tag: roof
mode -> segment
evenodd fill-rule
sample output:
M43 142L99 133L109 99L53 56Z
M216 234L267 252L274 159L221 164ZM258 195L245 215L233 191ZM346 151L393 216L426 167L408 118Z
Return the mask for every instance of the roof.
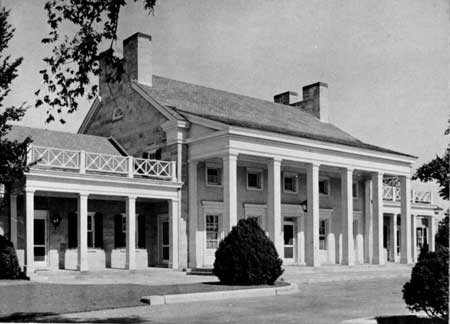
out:
M269 101L179 81L153 75L152 86L136 83L143 91L164 106L169 107L175 118L180 119L180 115L193 115L235 126L256 129L311 139L363 148L410 157L414 156L394 151L365 143L356 138L332 124L322 122L310 114L296 107L274 103Z
M35 128L13 125L11 130L7 133L6 138L11 141L17 140L18 141L22 141L28 136L32 138L34 145L46 147L73 150L84 150L88 152L92 152L104 154L117 155L122 155L119 149L115 147L114 140L111 138L97 136L72 133Z

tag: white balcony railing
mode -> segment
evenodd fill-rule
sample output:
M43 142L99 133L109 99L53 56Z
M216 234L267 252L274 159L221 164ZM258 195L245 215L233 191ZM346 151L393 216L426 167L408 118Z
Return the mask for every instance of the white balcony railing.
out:
M387 201L391 201L395 202L401 200L400 188L395 186L384 185L383 188L383 199ZM431 191L418 191L412 190L411 193L411 201L414 203L418 203L431 204L432 202L432 195Z
M53 169L83 173L99 173L112 174L122 176L145 178L153 178L167 180L176 181L176 165L174 161L164 161L136 158L129 156L124 156L103 154L81 151L68 150L31 145L28 154L28 163L37 168Z

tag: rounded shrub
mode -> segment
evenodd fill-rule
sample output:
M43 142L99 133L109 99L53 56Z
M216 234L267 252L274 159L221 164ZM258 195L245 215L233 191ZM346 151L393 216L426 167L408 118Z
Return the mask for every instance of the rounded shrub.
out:
M20 279L24 277L24 276L20 269L15 249L13 243L3 236L0 235L0 279Z
M444 320L448 320L449 280L449 252L448 248L443 248L435 252L427 252L423 250L416 264L413 268L410 281L405 284L403 288L403 298L409 310L418 312L423 311L432 318L440 318Z
M273 285L277 279L283 272L282 265L282 261L279 257L273 242L269 239L259 225L256 218L249 218L247 219L241 219L238 223L224 239L220 243L215 255L215 259L213 272L219 279L221 283L229 285L261 285L266 284Z

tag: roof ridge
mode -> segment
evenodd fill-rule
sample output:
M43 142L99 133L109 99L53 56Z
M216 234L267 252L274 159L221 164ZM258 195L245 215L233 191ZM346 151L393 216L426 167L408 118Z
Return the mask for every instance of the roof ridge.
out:
M104 136L95 135L91 134L85 134L76 132L72 132L57 130L53 130L44 128L27 126L22 125L18 125L14 124L16 125L11 125L13 129L18 127L21 128L29 129L33 129L41 131L46 131L55 133L60 133L73 135L82 136L99 138L108 139L108 137Z

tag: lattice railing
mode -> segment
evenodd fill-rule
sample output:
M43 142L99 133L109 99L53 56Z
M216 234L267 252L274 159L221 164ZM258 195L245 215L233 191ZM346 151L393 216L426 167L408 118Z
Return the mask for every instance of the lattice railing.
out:
M157 177L164 178L172 178L173 172L174 172L173 167L174 163L173 162L154 160L142 159L138 158L134 158L134 174L141 176Z
M394 199L394 188L396 187L388 186L384 185L383 188L383 198L384 200L388 200L393 201Z
M86 158L85 167L87 171L93 171L102 172L115 173L128 174L128 159L127 157L111 155L102 154L86 152L85 155Z
M401 197L400 188L395 186L384 185L383 188L383 198L384 200L396 202L401 200ZM412 190L411 193L411 201L414 203L424 203L428 204L432 203L432 195L431 191L416 191Z
M56 168L71 169L79 169L80 165L80 152L78 151L69 150L52 148L37 146L32 146L30 151L31 157L31 163L34 163L39 166L52 167Z
M174 161L164 161L135 158L129 156L125 156L102 154L90 152L61 149L31 145L28 154L28 161L32 167L43 167L51 169L77 171L80 173L105 173L118 175L122 176L126 175L130 178L136 177L150 177L160 179L176 181L175 170L176 172L176 165Z
M412 198L414 203L425 203L429 204L432 203L432 195L431 191L413 191L413 196Z

